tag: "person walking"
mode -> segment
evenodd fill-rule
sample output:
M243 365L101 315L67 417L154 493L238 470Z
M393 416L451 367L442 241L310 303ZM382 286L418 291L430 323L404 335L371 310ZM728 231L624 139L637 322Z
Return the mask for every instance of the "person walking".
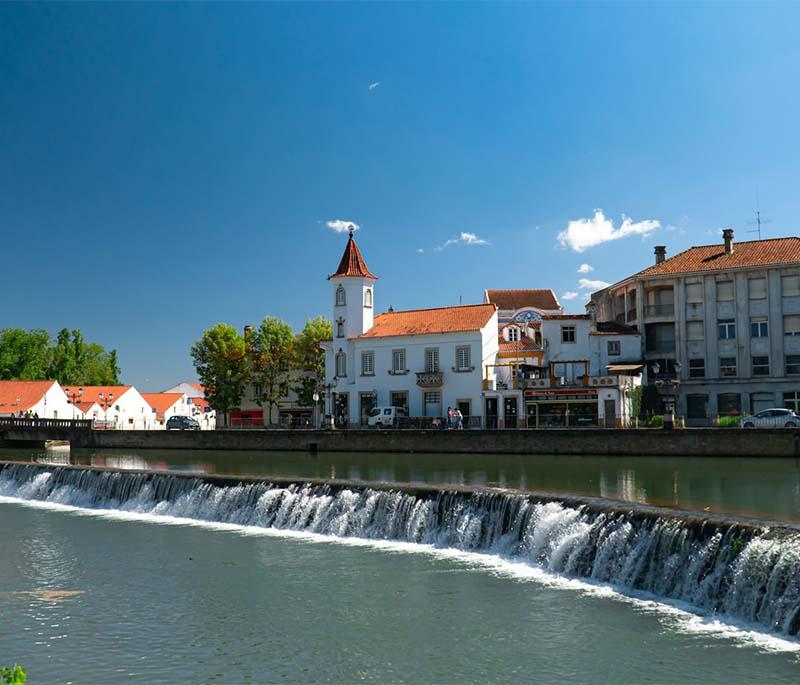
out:
M453 426L453 412L452 408L448 405L447 412L447 417L446 428L447 430L451 430Z
M456 430L463 430L463 415L458 407L454 410L456 425Z

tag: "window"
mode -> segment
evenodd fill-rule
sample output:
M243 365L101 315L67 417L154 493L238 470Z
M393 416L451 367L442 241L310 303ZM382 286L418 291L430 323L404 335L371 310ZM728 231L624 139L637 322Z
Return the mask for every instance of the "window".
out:
M751 358L752 364L752 376L768 376L770 372L769 361L768 356L754 356Z
M687 418L692 419L703 419L707 418L708 406L708 395L697 394L699 395L687 395Z
M800 315L786 315L783 317L784 325L784 335L800 335Z
M374 364L375 356L374 351L366 351L361 353L361 376L374 376Z
M462 371L471 370L471 348L468 346L458 346L456 349L456 364L457 370Z
M795 296L800 295L800 276L794 275L790 276L786 276L782 277L782 293L784 297Z
M687 323L687 341L700 341L704 340L704 323L701 321L692 321Z
M519 329L513 326L508 328L508 341L515 342L519 340Z
M406 415L408 412L408 391L395 391L390 393L391 406L404 408Z
M718 411L719 415L728 416L733 416L741 414L741 396L738 394L730 393L718 394Z
M608 356L619 356L621 353L621 345L620 341L616 340L612 340L607 342L607 352Z
M793 411L800 414L800 392L783 392L784 407Z
M373 306L373 294L371 288L367 288L364 292L364 306L370 308Z
M766 317L753 317L750 321L751 337L755 338L768 336L768 321Z
M344 323L343 321L339 321L338 323L337 321L337 337L339 338L343 338L344 336Z
M406 371L406 353L405 349L397 349L392 351L392 373L401 373Z
M731 377L737 375L736 361L737 361L735 357L720 357L720 377Z
M786 355L786 366L785 364L786 375L800 375L800 355Z
M423 396L425 416L440 417L442 413L441 400L441 392L437 391L433 391L431 392L425 392Z
M735 339L736 335L735 323L734 319L720 319L718 322L718 327L719 339Z
M425 372L439 372L439 348L429 348L425 350Z
M686 283L686 302L692 304L703 303L703 283Z
M561 337L562 343L575 343L575 336L576 330L574 325L572 326L561 326Z
M336 291L335 302L336 306L344 306L346 303L346 299L345 290L342 285L339 285Z
M717 295L717 301L719 302L734 301L734 285L733 281L717 281L716 285Z
M689 378L705 378L705 366L704 359L689 359Z
M346 354L343 350L339 350L339 351L336 355L336 376L341 378L347 376L347 359Z
M766 299L767 295L766 283L766 279L762 277L763 278L753 278L748 280L748 287L749 299L752 300Z

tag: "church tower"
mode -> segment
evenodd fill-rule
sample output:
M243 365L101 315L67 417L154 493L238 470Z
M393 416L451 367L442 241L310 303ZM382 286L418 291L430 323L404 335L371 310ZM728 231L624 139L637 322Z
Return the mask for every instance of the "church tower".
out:
M347 244L336 272L328 277L332 287L333 303L333 327L334 347L338 349L340 345L346 343L348 338L357 337L368 331L373 326L374 284L378 277L369 271L353 236L355 228L351 225Z

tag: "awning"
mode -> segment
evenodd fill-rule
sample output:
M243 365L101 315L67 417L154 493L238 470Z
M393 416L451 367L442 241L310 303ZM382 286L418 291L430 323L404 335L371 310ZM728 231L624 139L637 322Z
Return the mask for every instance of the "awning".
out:
M619 373L628 372L639 372L643 370L644 366L643 364L611 364L606 367L608 371L613 373L615 372Z

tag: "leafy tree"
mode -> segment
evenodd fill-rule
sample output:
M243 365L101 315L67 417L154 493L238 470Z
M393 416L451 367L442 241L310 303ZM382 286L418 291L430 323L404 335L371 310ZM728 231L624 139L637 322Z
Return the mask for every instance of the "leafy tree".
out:
M81 331L76 329L71 332L65 328L59 332L51 354L51 361L48 375L63 385L115 385L119 383L119 369L116 350L107 353L101 344L86 342Z
M298 385L295 390L298 394L298 401L303 406L313 406L313 393L322 386L325 376L325 357L324 352L320 346L322 342L332 340L333 336L331 321L320 315L313 319L308 319L303 330L296 339L296 366L302 373Z
M0 329L0 379L42 380L47 378L51 355L49 334L43 330L34 330L28 331L18 328Z
M247 366L245 342L234 327L224 323L220 323L205 331L202 338L191 347L191 354L200 382L205 388L205 396L212 408L219 412L226 414L240 407L247 373Z
M262 407L267 406L268 422L271 422L272 411L288 393L290 388L290 375L295 366L295 337L291 326L278 318L267 316L252 336L252 343L248 352L250 363L250 379L253 384L255 402Z

